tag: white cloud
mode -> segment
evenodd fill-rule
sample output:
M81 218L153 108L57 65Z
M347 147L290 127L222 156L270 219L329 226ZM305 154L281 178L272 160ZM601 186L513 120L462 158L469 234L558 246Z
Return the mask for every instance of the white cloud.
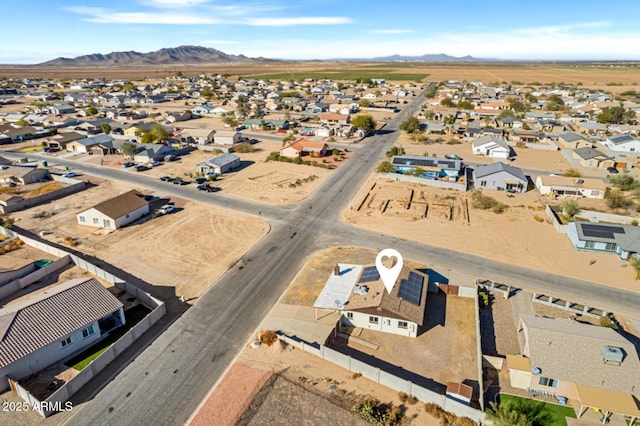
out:
M262 18L250 18L243 22L247 25L256 26L286 26L309 25L330 25L347 24L352 22L352 19L348 17L266 17Z
M401 34L412 33L416 32L414 30L404 29L375 29L377 30L373 30L369 31L372 33L381 34Z
M71 7L67 10L83 15L88 15L84 19L89 22L111 24L167 24L182 25L205 24L213 24L220 23L220 20L206 16L190 14L165 12L158 13L138 12L113 12L102 8L84 7Z
M145 5L158 8L186 8L196 6L207 3L211 0L141 0L140 3Z

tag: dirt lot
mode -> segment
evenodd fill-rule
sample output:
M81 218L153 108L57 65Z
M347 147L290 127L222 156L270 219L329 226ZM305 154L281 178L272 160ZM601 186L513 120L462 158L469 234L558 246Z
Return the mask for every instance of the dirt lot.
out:
M503 214L496 214L491 211L472 209L470 194L415 184L378 179L372 176L352 202L352 208L345 212L344 218L349 223L404 238L453 249L506 262L636 291L638 286L631 268L623 268L624 263L612 254L579 252L572 245L566 235L557 233L548 222L543 206L533 191L510 198L504 192L486 191L488 195L509 206ZM423 208L401 212L402 201L411 188L415 194L424 193L427 201L443 199L454 206L453 221L446 214L431 215L431 209L425 218ZM470 220L466 221L463 214L455 214L456 207L468 203ZM386 200L401 209L383 211ZM361 209L357 209L366 197L375 201L365 202Z
M262 345L256 349L247 348L242 354L238 362L253 367L271 371L284 377L290 383L284 389L274 386L276 393L267 397L268 404L262 404L262 410L268 407L269 419L278 412L291 413L287 406L293 403L299 404L298 415L303 412L305 419L317 419L319 422L296 423L285 420L274 424L354 424L358 423L325 422L321 420L328 414L333 418L353 421L353 417L344 412L344 409L350 409L356 401L367 396L373 396L383 403L392 403L405 409L405 417L411 420L409 424L433 426L440 425L438 421L425 412L422 403L411 405L401 402L397 392L362 377L353 376L350 372L301 350L285 345L276 344L269 347ZM291 387L293 383L298 384L312 392L311 396ZM332 401L335 405L320 401L316 394ZM249 412L257 421L259 416Z
M188 299L197 297L213 282L219 277L269 230L268 223L248 216L177 199L172 200L178 209L175 213L153 219L141 224L134 224L105 235L90 227L82 226L77 223L75 215L99 202L133 188L118 182L105 181L94 187L54 202L13 214L17 221L16 225L35 232L46 230L52 233L44 237L56 243L65 244L65 237L75 239L79 244L75 249L94 255L154 285L176 287L176 294ZM35 218L35 214L43 212L54 213L51 217L43 219Z

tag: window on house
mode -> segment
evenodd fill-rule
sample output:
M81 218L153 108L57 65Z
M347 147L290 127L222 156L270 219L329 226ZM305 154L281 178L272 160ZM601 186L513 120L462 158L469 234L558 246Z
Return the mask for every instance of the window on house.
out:
M369 319L369 323L374 324L378 324L379 322L379 318L375 316L370 316Z
M539 382L540 385L545 386L556 388L558 384L558 380L545 377L540 377Z
M351 312L347 312L346 315L347 318L349 319L353 319L353 313Z
M409 328L408 327L408 322L404 321L398 321L398 328L405 329Z
M97 218L93 218L93 223L94 225L98 225L99 223L99 219Z
M110 226L110 220L105 220L107 219L103 220L103 224L104 228L109 228Z
M67 337L61 341L61 345L63 348L71 344L72 342L72 341L71 337Z
M94 334L94 329L93 325L92 325L82 330L83 339L84 338L86 338Z
M586 241L585 244L585 248L587 248L591 249L595 248L595 242L593 241Z
M85 223L85 217L83 216L79 216L79 222L81 223Z
M484 180L480 182L480 186L482 187L485 187L487 183L487 182L488 181Z

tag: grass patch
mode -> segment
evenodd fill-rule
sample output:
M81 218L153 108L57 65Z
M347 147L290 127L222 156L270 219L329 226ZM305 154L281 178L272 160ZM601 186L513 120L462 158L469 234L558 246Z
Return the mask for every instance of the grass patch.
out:
M42 151L42 149L43 149L41 145L35 145L37 146L27 147L22 148L18 151L25 153L30 153Z
M250 77L254 79L273 80L301 80L309 78L318 80L319 79L344 80L354 81L358 79L364 80L369 79L384 79L390 81L421 81L429 75L422 72L410 73L406 72L402 73L395 73L391 68L380 68L373 70L331 70L309 71L276 73L272 74L251 75Z
M138 305L126 311L125 312L125 316L126 324L110 333L108 337L87 349L66 362L65 365L69 366L74 369L80 371L87 367L91 361L95 359L112 346L117 340L145 317L151 311L142 305Z
M536 401L537 402L543 404L543 409L548 416L548 422L545 426L565 426L567 425L565 417L577 418L573 408L569 406L564 406ZM529 399L500 393L499 398L500 403L513 403L514 405L518 405L525 401L532 401Z

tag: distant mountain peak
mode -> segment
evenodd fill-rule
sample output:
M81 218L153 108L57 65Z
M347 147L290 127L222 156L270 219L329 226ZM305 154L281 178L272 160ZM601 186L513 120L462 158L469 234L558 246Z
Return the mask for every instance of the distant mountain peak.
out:
M163 48L152 52L142 53L131 50L113 52L106 54L97 53L70 58L59 58L39 64L41 66L97 66L154 65L189 64L228 63L241 62L264 62L273 60L262 58L250 58L243 55L236 55L228 54L216 49L199 46L185 45L177 47Z

